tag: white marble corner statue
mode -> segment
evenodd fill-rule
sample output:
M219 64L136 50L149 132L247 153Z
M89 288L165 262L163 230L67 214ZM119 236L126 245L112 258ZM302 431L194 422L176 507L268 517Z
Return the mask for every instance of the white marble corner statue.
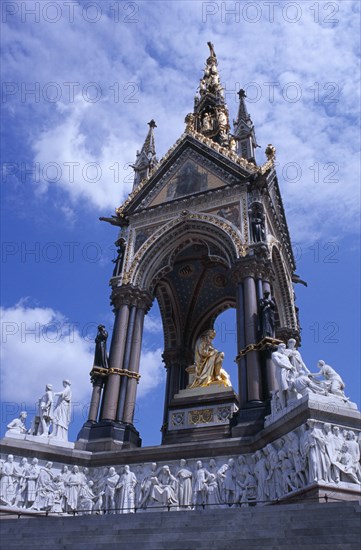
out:
M7 426L5 437L9 438L33 440L34 437L43 443L50 444L52 441L58 445L70 446L74 444L68 442L68 429L71 419L71 402L72 398L71 383L68 379L63 379L63 390L54 393L52 384L46 384L44 394L39 398L37 406L37 411L29 430L26 427L25 423L27 416L27 411L22 411L18 418L13 419Z
M283 410L290 406L296 405L298 400L307 395L313 394L326 398L338 399L342 401L344 406L348 408L357 409L357 405L351 402L344 392L345 385L339 374L322 360L318 361L319 372L312 374L305 364L300 353L295 347L296 341L293 339L289 339L287 346L282 342L277 346L277 350L272 353L272 360L275 367L275 373L278 384L278 389L273 394L271 404L271 418L280 417ZM266 424L270 422L270 417L267 417Z
M22 411L19 416L11 421L7 426L7 432L5 433L5 437L10 437L14 434L23 434L27 433L27 430L25 425L25 421L27 417L27 413L26 411Z

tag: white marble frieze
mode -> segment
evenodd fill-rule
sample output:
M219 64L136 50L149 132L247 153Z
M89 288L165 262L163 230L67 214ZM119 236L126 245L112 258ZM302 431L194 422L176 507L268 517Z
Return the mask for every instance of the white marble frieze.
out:
M283 498L318 483L331 488L357 492L360 486L361 478L360 452L361 440L360 432L339 425L310 420L304 424L252 454L174 461L91 468L41 461L34 457L29 459L20 456L6 455L1 461L0 496L2 506L27 510L69 514L132 513L138 511L195 509L201 506L210 508L234 506L264 505Z

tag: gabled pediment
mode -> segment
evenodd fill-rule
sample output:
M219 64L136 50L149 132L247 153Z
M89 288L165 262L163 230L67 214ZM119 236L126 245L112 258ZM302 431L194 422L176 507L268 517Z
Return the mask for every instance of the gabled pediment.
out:
M228 158L221 153L209 147L190 136L186 136L172 151L167 158L140 189L136 189L130 196L121 210L128 213L163 204L183 198L203 193L248 180L252 172Z

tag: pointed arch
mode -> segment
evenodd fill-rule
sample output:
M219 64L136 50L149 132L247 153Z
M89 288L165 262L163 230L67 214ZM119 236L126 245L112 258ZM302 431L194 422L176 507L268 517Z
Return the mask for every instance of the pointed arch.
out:
M169 222L157 230L140 248L134 258L128 274L128 281L135 286L153 292L157 283L167 272L171 271L174 258L186 247L193 243L207 246L210 259L214 258L229 268L241 256L245 255L246 249L241 234L233 224L217 216L205 214L191 214L187 213Z

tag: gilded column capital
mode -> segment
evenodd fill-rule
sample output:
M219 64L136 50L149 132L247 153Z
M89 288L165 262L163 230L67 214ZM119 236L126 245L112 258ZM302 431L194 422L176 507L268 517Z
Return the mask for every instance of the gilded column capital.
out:
M270 281L273 279L272 271L273 272L271 261L267 259L260 257L248 256L243 258L239 258L232 267L231 272L231 277L234 283L239 283L243 282L245 278L250 277L257 279L259 278L263 280Z
M120 308L122 305L135 306L140 309L144 309L145 313L147 313L151 307L153 301L153 297L148 291L140 289L131 285L123 285L119 287L114 286L112 290L111 297L111 301L112 305L116 308Z

